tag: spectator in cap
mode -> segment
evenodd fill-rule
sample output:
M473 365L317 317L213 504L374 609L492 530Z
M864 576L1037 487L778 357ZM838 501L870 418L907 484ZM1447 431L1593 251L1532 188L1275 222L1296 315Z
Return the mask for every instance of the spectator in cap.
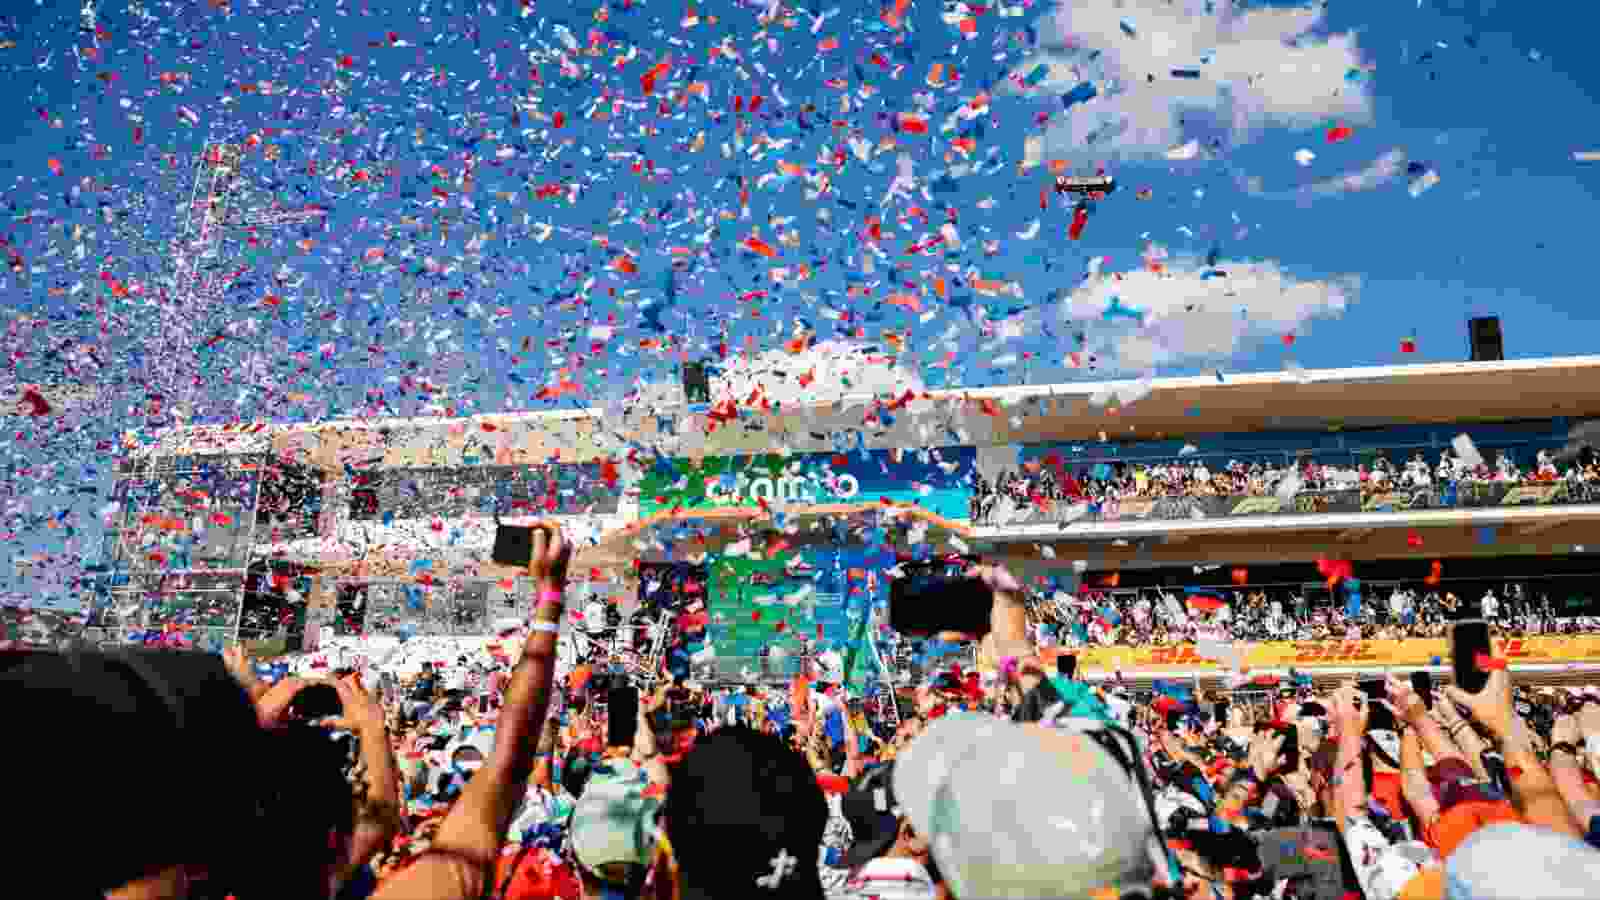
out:
M842 862L849 872L844 888L851 897L877 897L883 900L939 897L929 846L903 815L893 793L893 763L871 769L841 799L841 811L848 824L851 840Z
M739 725L723 729L699 741L673 770L665 810L664 843L671 853L670 875L680 900L820 900L823 896L817 859L830 811L807 758L776 738Z
M983 900L1149 896L1158 882L1170 883L1176 873L1153 820L1152 805L1137 774L1128 767L1141 765L1131 743L1123 747L1121 761L1096 738L1080 732L964 716L937 720L897 759L893 777L894 794L916 834L924 837L951 896L959 900Z

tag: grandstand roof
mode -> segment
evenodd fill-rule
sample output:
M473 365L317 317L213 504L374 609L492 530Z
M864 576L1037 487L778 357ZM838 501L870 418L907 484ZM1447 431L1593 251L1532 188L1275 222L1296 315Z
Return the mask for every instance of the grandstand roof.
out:
M688 439L674 438L656 417L691 412L686 406L639 408L618 419L597 408L480 415L467 418L432 417L334 420L316 424L193 426L166 429L152 441L127 440L142 453L223 454L288 450L297 443L332 467L335 455L368 446L393 465L429 463L406 455L433 447L459 447L466 435L481 431L461 425L477 420L514 435L520 462L583 461L619 455L631 444L656 446L673 455L694 456L763 452L783 447L796 451L831 451L830 431L862 431L869 447L897 447L960 444L987 445L1164 436L1278 429L1354 428L1406 423L1439 423L1600 416L1600 355L1541 359L1312 370L933 391L895 412L891 427L864 420L877 398L850 394L828 402L786 406L780 411L744 410L754 415L706 434L697 426L680 430Z

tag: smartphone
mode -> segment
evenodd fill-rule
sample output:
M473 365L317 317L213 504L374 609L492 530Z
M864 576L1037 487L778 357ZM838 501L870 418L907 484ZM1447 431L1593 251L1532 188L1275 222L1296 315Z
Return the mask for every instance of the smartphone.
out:
M342 711L342 703L335 688L327 684L313 684L301 689L290 702L290 714L298 718L308 720L315 720L340 715Z
M1059 675L1069 680L1074 680L1077 663L1076 656L1071 654L1063 654L1056 657L1056 668Z
M1414 691L1430 711L1433 707L1433 683L1431 674L1424 671L1415 671L1410 674L1411 685Z
M637 689L631 686L614 687L608 692L607 705L607 745L611 747L631 747L634 743L637 726L639 698Z
M1457 687L1465 692L1475 694L1481 691L1488 681L1489 673L1477 665L1478 656L1490 656L1492 652L1488 622L1481 620L1463 620L1455 623L1451 629L1451 650L1454 681Z
M1382 701L1375 700L1369 703L1367 731L1396 731L1396 721L1390 707Z
M908 636L928 636L951 631L980 638L990 631L990 614L993 603L992 592L980 579L964 574L976 561L969 557L951 557L935 561L903 564L904 576L893 580L890 589L890 626L897 633Z
M497 517L495 537L490 559L496 564L513 567L526 568L531 561L534 531L542 530L542 526L525 526L509 525L499 522Z

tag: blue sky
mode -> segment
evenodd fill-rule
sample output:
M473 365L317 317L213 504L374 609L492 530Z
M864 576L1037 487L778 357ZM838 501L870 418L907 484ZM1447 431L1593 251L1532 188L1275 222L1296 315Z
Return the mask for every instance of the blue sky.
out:
M1464 359L1468 315L1500 314L1511 357L1589 353L1600 338L1600 317L1575 276L1588 249L1600 163L1575 162L1573 152L1599 149L1600 78L1582 11L1548 17L1505 2L1282 5L1096 1L967 11L917 0L890 29L878 4L701 2L690 24L683 4L550 5L510 2L98 3L99 48L76 3L18 1L0 26L9 91L0 99L9 247L30 271L25 285L6 271L3 385L76 378L104 389L98 405L59 417L6 419L0 452L33 469L0 517L8 553L62 552L65 527L92 534L108 486L105 440L132 423L128 410L182 385L199 419L312 418L423 408L413 375L477 410L590 402L669 375L675 357L641 341L776 351L798 334L907 347L898 364L933 386ZM222 299L163 319L147 300L161 291L186 171L170 165L210 136L258 140L244 168L259 197L328 209L324 224L265 233ZM1047 170L1018 171L1032 137L1078 172L1104 167L1123 188L1091 209L1081 240L1068 239L1069 204L1038 205ZM873 272L861 264L868 214L907 227L883 230ZM953 215L960 249L917 253ZM536 390L565 380L583 389L546 402ZM1062 96L1089 81L1095 98L1064 109ZM974 278L1012 286L1000 296L974 295ZM578 186L575 199L538 199L539 188ZM1097 365L1071 366L1079 334ZM753 235L782 253L771 260L748 250ZM1438 183L1413 198L1407 186L1431 171ZM928 132L897 126L922 108ZM681 246L689 265L674 275L668 259ZM987 113L959 116L987 91Z

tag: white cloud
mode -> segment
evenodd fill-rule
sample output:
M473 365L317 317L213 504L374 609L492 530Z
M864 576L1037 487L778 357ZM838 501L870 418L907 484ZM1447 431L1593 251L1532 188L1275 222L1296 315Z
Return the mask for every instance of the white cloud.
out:
M1346 81L1346 73L1361 65L1355 33L1310 36L1323 17L1321 6L1236 10L1231 0L1073 0L1040 21L1038 52L1015 71L1024 78L1042 62L1050 65L1049 76L1034 90L1059 96L1083 81L1094 81L1100 96L1068 111L1028 148L1031 155L1050 157L1084 152L1141 155L1159 153L1190 138L1179 120L1188 113L1210 118L1234 140L1244 140L1265 126L1310 127L1334 118L1354 125L1371 121L1371 99L1361 82ZM1173 77L1173 69L1195 70L1197 78ZM1123 30L1124 22L1135 31L1131 37Z
M1338 317L1360 291L1360 280L1353 275L1325 281L1296 279L1271 261L1224 261L1212 268L1193 255L1164 258L1164 248L1152 247L1145 257L1161 261L1163 271L1139 270L1093 276L1059 303L1059 318L1085 334L1088 351L1096 354L1107 368L1138 371L1188 360L1229 358L1250 342L1294 332L1316 317ZM1132 312L1107 316L1107 310L1115 307ZM1227 273L1205 277L1208 272Z

